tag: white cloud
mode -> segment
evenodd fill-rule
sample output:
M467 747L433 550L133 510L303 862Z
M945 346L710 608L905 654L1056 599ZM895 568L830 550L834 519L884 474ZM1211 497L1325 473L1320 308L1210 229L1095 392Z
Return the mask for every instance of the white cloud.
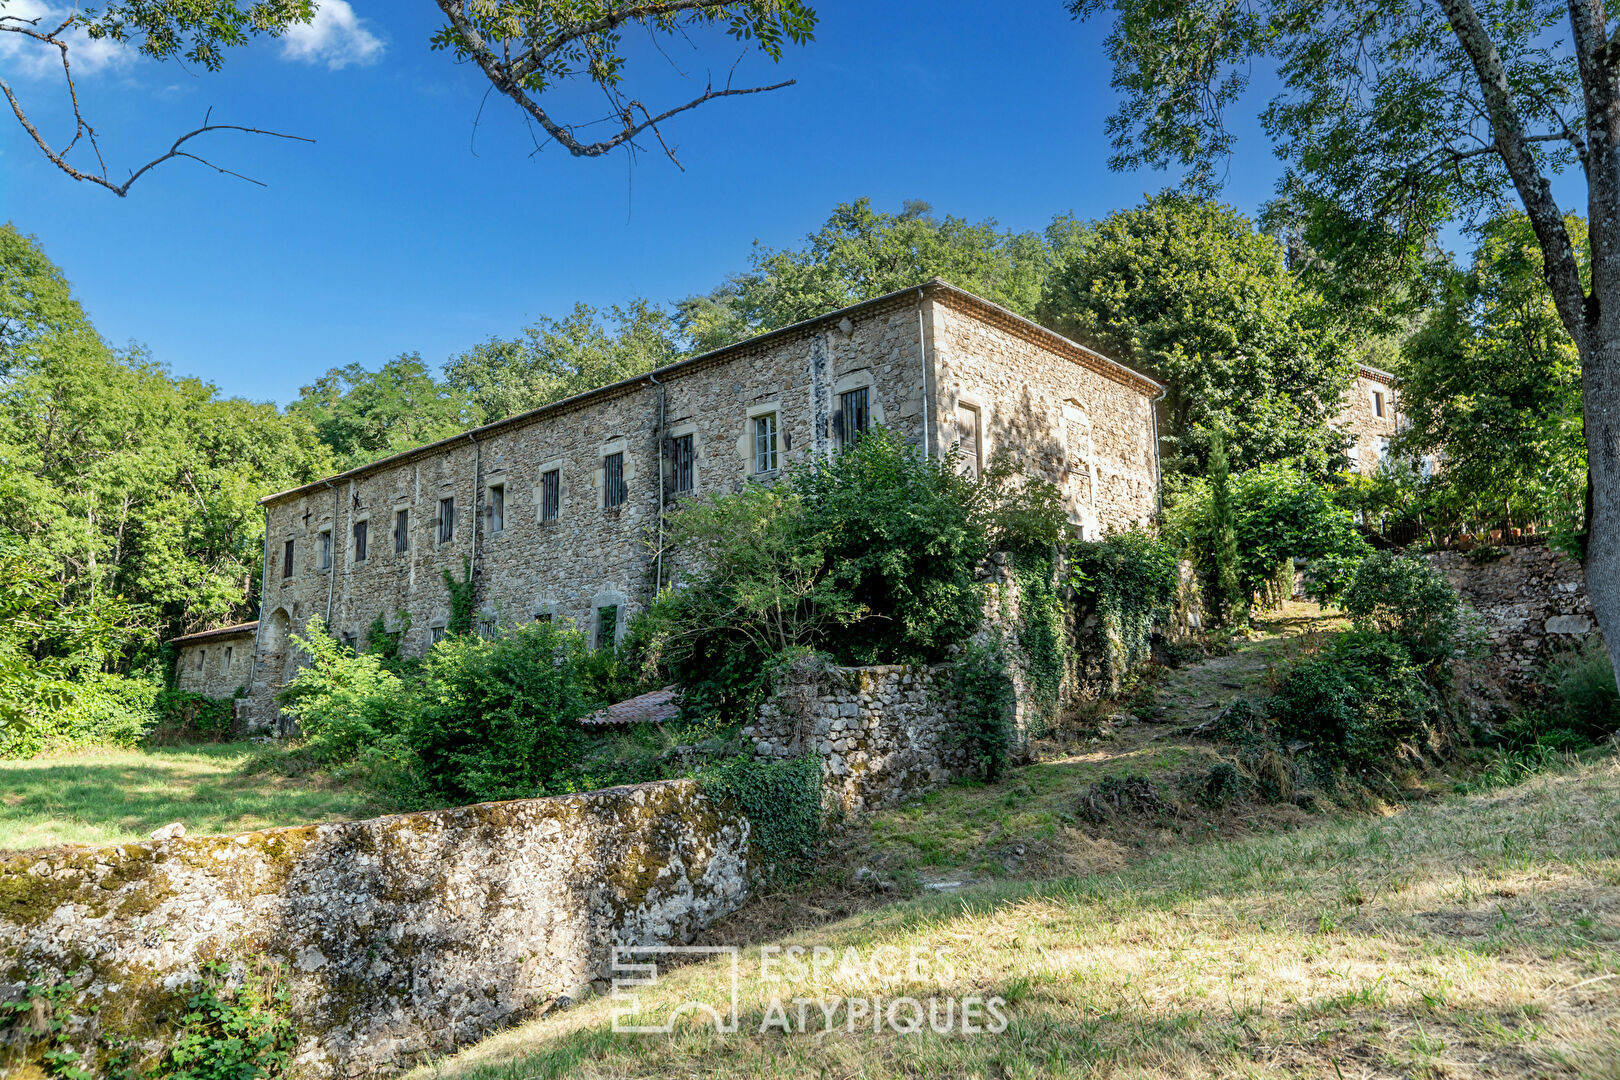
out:
M75 75L91 74L108 69L124 69L138 57L134 49L107 39L93 40L77 26L65 35L71 67ZM10 70L32 78L59 76L61 72L61 54L57 48L17 33L0 32L0 61ZM71 13L71 9L53 7L38 0L0 0L0 15L8 16L13 24L18 20L39 20L34 28L43 31L54 30Z
M329 69L338 70L350 64L368 65L379 58L384 48L383 42L369 31L346 0L322 0L311 23L292 26L284 35L282 52L283 58L311 63L324 63Z

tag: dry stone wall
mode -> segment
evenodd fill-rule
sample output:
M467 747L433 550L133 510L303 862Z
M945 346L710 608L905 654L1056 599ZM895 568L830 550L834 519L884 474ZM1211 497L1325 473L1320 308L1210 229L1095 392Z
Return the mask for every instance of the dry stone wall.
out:
M613 945L679 943L741 904L748 888L747 820L709 801L692 781L670 781L562 797L495 803L364 821L94 848L58 849L0 859L0 999L20 998L26 983L73 981L74 1040L85 1049L104 1036L132 1037L149 1055L163 1046L200 964L214 959L277 966L289 981L300 1040L292 1077L358 1076L384 1073L480 1036L587 988L605 973Z
M216 698L229 698L248 683L254 658L255 634L253 628L231 633L216 632L189 638L178 643L175 661L176 689Z
M1511 687L1536 683L1547 660L1556 652L1570 650L1598 631L1586 587L1584 571L1578 560L1543 543L1507 547L1500 558L1482 560L1478 552L1441 551L1425 557L1445 573L1464 601L1482 617L1489 648L1488 666Z

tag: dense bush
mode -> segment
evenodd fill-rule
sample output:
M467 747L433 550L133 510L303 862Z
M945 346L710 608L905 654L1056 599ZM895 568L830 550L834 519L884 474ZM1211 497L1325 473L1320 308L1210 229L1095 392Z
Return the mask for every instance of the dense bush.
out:
M149 741L209 741L230 738L233 729L236 698L213 698L199 693L174 689L164 689L156 695L154 706L155 724L148 734Z
M328 634L324 621L317 617L311 620L304 634L292 634L293 644L307 655L309 661L285 687L280 698L284 712L296 720L307 751L320 764L353 762L363 749L397 733L408 710L404 686L398 677L385 669L382 653L356 654Z
M1000 644L970 645L956 660L954 689L960 711L958 715L959 748L966 753L973 773L983 780L992 781L998 778L1010 755L1014 727L1015 691Z
M0 758L25 758L44 752L91 746L132 747L141 743L158 719L154 709L161 687L153 680L89 670L74 677L63 692L53 698L50 707L33 711L28 721L0 729Z
M1443 574L1419 556L1377 551L1361 562L1340 603L1358 629L1384 634L1401 643L1420 665L1437 665L1454 657L1465 643L1467 621L1457 593Z
M1612 664L1601 638L1594 634L1578 649L1557 658L1549 665L1548 675L1558 701L1558 714L1568 728L1590 740L1596 741L1614 734L1620 727L1620 697Z
M1175 603L1179 581L1177 558L1172 547L1136 527L1127 531L1110 533L1099 540L1074 542L1068 550L1069 581L1079 611L1095 611L1110 684L1115 686L1149 657L1153 626L1169 612Z
M1303 740L1321 752L1355 766L1375 765L1387 758L1400 743L1416 739L1427 730L1436 713L1436 702L1419 666L1399 642L1380 634L1355 631L1336 636L1324 649L1288 670L1270 704L1280 741Z

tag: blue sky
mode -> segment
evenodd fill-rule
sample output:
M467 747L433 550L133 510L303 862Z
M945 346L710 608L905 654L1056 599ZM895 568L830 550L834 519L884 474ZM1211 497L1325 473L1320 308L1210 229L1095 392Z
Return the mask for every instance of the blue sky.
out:
M181 160L159 167L121 199L56 173L9 120L0 127L0 207L64 268L101 332L118 345L139 341L177 373L203 376L228 393L284 403L322 371L354 361L373 367L399 352L417 350L432 364L493 334L510 335L537 316L644 296L660 302L706 290L744 264L753 241L786 246L821 223L834 203L866 195L886 209L916 197L947 213L1038 230L1058 211L1096 217L1170 183L1167 175L1109 173L1103 125L1113 106L1101 24L1072 23L1059 0L1014 3L823 0L816 40L774 66L756 56L741 63L738 79L799 81L789 90L711 103L668 124L686 172L656 154L581 161L554 147L539 153L512 105L492 97L473 130L486 85L480 74L428 49L437 9L426 0L352 0L353 22L295 43L262 42L232 55L220 74L116 58L83 77L81 91L115 170L144 161L203 116L310 136L314 145L221 133L204 150L222 165L265 182L261 188ZM1267 198L1279 167L1263 137L1249 129L1232 166L1226 198L1251 213ZM694 89L642 41L632 39L630 88L653 105ZM721 80L741 48L715 35L670 55L700 85L708 68ZM51 133L62 131L57 83L22 70L19 84ZM573 97L577 118L601 112L594 99Z

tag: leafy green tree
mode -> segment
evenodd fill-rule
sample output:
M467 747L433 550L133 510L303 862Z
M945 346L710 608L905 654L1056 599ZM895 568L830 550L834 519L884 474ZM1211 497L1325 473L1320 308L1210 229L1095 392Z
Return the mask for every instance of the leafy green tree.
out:
M756 246L747 271L734 276L708 295L688 299L680 305L681 324L698 352L715 348L896 290L919 285L936 275L1026 316L1033 313L1049 263L1048 243L1038 234L1003 232L991 218L974 224L952 216L937 218L928 204L912 200L895 215L874 210L868 198L836 206L826 223L796 248L777 251Z
M1209 534L1207 545L1211 565L1210 594L1214 614L1226 623L1244 622L1248 606L1248 600L1239 586L1238 573L1239 560L1237 548L1229 465L1225 449L1225 438L1218 431L1211 437L1208 466L1209 502Z
M1284 264L1281 247L1233 208L1200 198L1164 192L1141 205L1065 233L1038 309L1040 321L1122 362L1151 373L1166 384L1163 466L1171 473L1201 473L1207 465L1209 432L1220 428L1230 433L1227 451L1237 469L1291 459L1324 474L1336 460L1340 438L1330 426L1355 375L1355 359L1340 346L1319 300L1299 286Z
M1587 580L1613 665L1620 671L1620 452L1620 280L1620 73L1613 62L1612 18L1600 0L1381 0L1377 2L1274 0L1239 5L1213 0L1067 0L1077 17L1106 16L1114 23L1108 42L1122 105L1110 122L1117 167L1180 165L1195 182L1211 188L1235 142L1227 120L1258 65L1275 71L1280 85L1261 118L1286 167L1278 192L1303 224L1302 239L1336 270L1364 284L1368 302L1391 301L1410 289L1442 226L1462 215L1491 212L1516 196L1536 238L1552 303L1582 362L1583 426L1590 457ZM1558 192L1584 198L1593 260L1585 276Z
M288 414L307 419L336 456L340 468L350 468L455 434L477 424L478 412L462 390L437 381L417 353L407 353L387 362L373 372L356 363L330 371L300 390L300 398L289 406Z
M563 320L544 318L524 329L516 340L493 338L449 360L444 367L444 384L469 400L484 424L646 372L680 358L676 327L667 312L638 298L626 307L612 306L604 314L581 302Z
M1414 457L1436 455L1444 466L1431 483L1440 499L1472 517L1511 523L1538 519L1580 522L1588 462L1582 430L1581 372L1578 351L1562 325L1544 281L1544 259L1525 215L1513 213L1485 223L1471 269L1454 275L1443 301L1405 345L1399 386L1401 413L1410 425L1396 438L1396 449ZM1566 224L1583 267L1590 265L1584 221L1571 217Z

